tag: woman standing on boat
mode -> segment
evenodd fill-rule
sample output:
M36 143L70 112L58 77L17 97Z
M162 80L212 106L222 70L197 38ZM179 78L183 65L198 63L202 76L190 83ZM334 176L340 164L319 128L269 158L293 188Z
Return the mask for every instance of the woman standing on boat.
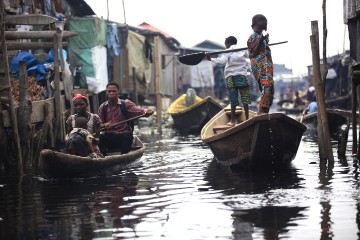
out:
M83 94L76 94L73 98L72 100L74 108L75 114L74 114L70 116L69 117L66 122L66 131L68 135L71 132L75 126L75 122L76 118L81 117L85 117L87 120L87 129L95 138L99 138L101 120L99 116L97 114L91 113L87 111L88 101L87 97L82 95Z
M242 103L244 108L246 120L249 118L249 104L251 103L250 98L249 86L250 86L247 76L248 62L246 61L249 57L248 52L246 51L236 51L238 52L223 53L220 57L216 58L211 58L210 54L206 54L207 59L215 63L226 64L225 66L224 73L226 81L226 86L228 90L229 94L229 98L231 107L231 119L228 125L233 126L235 125L235 114L236 108L239 104L238 98L240 93ZM226 49L237 49L237 40L234 36L230 36L225 39L225 43Z

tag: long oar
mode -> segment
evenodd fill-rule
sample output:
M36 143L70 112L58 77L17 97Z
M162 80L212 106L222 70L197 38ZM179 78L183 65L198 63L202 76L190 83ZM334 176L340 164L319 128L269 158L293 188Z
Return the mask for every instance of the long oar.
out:
M307 108L307 106L303 111L301 117L299 121L301 124L303 121L303 119L305 115Z
M184 55L179 57L179 61L184 64L189 65L196 65L200 63L204 58L206 55L206 53L208 53L212 55L223 53L234 52L238 51L247 50L248 48L249 47L245 47L243 48L231 49L218 51L210 52L201 52L189 54ZM284 42L280 42L269 44L269 46L271 46L286 43L289 41L282 41Z
M111 129L112 128L125 123L130 121L135 120L139 118L143 117L147 114L146 113L132 118L130 118L125 120L112 125L108 128L107 129ZM100 128L100 131L107 130L105 129L107 128Z

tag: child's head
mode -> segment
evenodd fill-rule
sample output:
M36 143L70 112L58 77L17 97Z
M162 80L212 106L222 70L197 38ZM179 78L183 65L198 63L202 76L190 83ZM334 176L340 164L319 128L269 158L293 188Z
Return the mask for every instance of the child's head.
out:
M225 46L228 48L233 45L236 45L237 44L237 40L234 36L230 36L226 38L225 41Z
M252 24L251 26L255 32L261 33L264 29L266 32L267 28L267 20L265 16L261 14L256 14L252 19Z
M76 128L80 128L87 129L87 119L84 117L77 117L75 121L75 126Z

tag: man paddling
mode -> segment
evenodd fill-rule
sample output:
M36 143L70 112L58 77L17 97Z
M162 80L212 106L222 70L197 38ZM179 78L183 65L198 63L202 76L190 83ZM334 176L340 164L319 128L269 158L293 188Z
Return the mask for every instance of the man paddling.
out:
M118 98L119 90L119 85L113 82L109 82L106 87L106 94L108 101L100 105L98 112L102 122L101 128L105 129L104 133L100 135L100 144L99 142L100 151L104 154L111 152L120 152L123 154L129 152L131 148L133 137L133 126L127 122L123 124L116 124L128 119L133 118L139 116L143 116L147 117L153 114L155 112L151 109L145 109L138 106L134 103L128 99L124 100Z

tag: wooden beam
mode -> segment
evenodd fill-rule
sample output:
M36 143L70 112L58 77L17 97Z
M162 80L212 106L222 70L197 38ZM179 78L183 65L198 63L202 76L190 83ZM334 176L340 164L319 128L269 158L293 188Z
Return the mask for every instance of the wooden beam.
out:
M49 49L53 48L53 43L51 42L6 42L7 48L7 50L28 50L45 49ZM68 43L64 41L63 46L68 46ZM0 44L2 44L1 41ZM2 54L2 51L1 52Z
M56 32L57 31L50 30L52 31L7 31L5 32L5 36L7 40L26 39L53 39L53 37ZM78 32L64 31L63 32L63 38L72 37L79 35Z
M56 18L45 15L37 14L27 14L25 15L9 15L5 16L5 22L6 24L21 25L45 25L59 21Z
M49 104L49 116L52 118L56 117L55 116L55 107L54 98L49 98L45 100L33 101L32 104L32 112L31 114L30 121L28 121L32 124L42 122L45 120L46 116L43 109L45 104ZM5 127L7 128L12 127L10 119L10 114L8 110L2 110L2 121ZM7 103L9 101L5 101L5 99L1 99L1 102ZM18 111L18 106L15 106L15 111Z

